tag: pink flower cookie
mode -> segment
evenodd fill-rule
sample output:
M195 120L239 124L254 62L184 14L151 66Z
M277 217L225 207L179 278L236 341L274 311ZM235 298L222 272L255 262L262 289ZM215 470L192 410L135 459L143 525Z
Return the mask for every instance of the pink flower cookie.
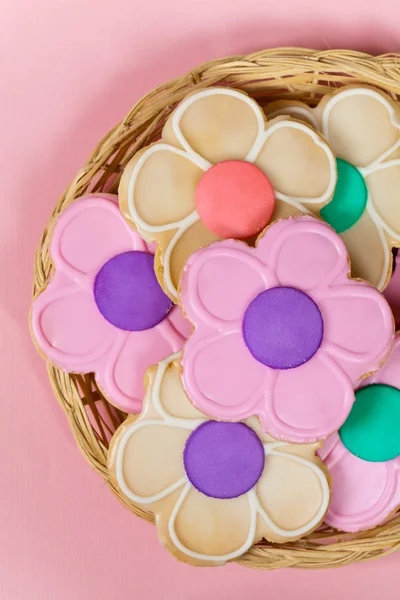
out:
M126 412L140 412L143 394L143 378L146 368L172 352L180 350L190 328L181 313L164 293L155 278L153 250L126 223L119 211L115 197L105 194L96 194L80 199L62 213L58 219L52 236L51 253L55 268L55 274L45 290L33 302L31 320L33 335L39 349L53 364L68 372L95 373L97 383L109 401Z
M337 156L338 180L333 199L317 213L334 228L344 241L350 256L353 276L363 278L382 290L388 283L391 273L392 258L391 249L400 245L400 106L380 90L365 86L347 86L323 97L318 106L313 109L300 102L288 101L273 102L264 109L269 119L285 115L304 121L322 133Z
M331 526L350 533L375 527L381 523L400 506L400 338L398 334L392 353L383 367L373 376L364 381L362 387L356 391L356 399L349 417L339 431L330 437L319 452L332 475L332 502L325 520Z
M379 368L389 352L393 341L394 329L392 313L385 299L377 290L367 283L350 279L348 257L344 244L338 235L325 223L307 216L281 220L270 226L260 237L255 249L241 242L230 240L215 243L191 256L184 270L181 282L181 302L184 311L195 327L185 346L182 359L184 388L197 408L219 419L239 419L259 415L264 430L275 438L301 443L310 442L327 437L344 422L354 401L353 388L362 377Z
M189 94L172 113L162 131L162 140L144 149L131 159L124 171L119 188L120 207L123 213L147 241L157 241L156 269L159 280L168 295L176 302L178 281L184 265L191 253L221 238L247 239L259 233L272 220L308 211L308 206L318 210L331 200L337 177L335 161L331 150L322 137L308 126L287 118L279 118L267 123L259 105L244 93L233 89L215 87Z
M220 422L208 419L204 414L195 409L183 390L179 374L179 353L169 357L147 371L147 391L143 405L143 411L139 418L129 417L117 431L111 443L109 458L110 474L116 486L128 502L154 514L160 542L179 559L192 564L209 566L223 564L242 555L255 543L263 538L273 542L283 542L297 539L309 533L322 522L330 501L329 476L321 460L314 455L319 444L298 446L274 440L260 431L258 420L254 418L245 422Z

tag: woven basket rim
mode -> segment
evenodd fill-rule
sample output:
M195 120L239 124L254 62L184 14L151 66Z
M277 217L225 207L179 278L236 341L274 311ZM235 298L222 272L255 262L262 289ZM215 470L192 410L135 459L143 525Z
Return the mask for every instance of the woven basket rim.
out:
M243 90L260 102L284 98L303 100L314 105L321 95L341 85L349 83L369 84L384 90L395 99L400 98L400 54L389 53L374 57L364 52L345 50L316 50L305 48L282 47L217 59L199 65L186 74L157 87L135 103L125 118L103 137L55 206L40 240L36 254L34 269L33 297L37 296L46 286L53 273L50 251L51 235L58 215L75 199L89 192L116 192L121 171L134 154L159 136L162 127L175 105L190 92L220 83ZM328 568L379 558L400 549L400 510L391 520L372 530L351 535L337 532L326 526L299 541L285 544L258 543L235 562L256 569L273 569L286 567L315 569ZM111 481L107 469L108 442L111 434L126 416L107 402L96 385L93 375L67 374L46 361L49 379L56 397L64 411L77 444L86 460L103 478L120 501L137 515L149 521L154 521L152 514L126 504Z

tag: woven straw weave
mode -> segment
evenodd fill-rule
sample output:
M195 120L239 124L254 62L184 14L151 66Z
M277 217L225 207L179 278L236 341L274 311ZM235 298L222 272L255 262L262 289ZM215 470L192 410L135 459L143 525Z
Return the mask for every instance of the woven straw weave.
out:
M91 156L56 205L40 241L35 260L34 279L34 296L42 291L52 274L53 268L49 252L52 228L59 213L76 198L87 192L106 191L116 193L121 172L131 157L140 149L158 138L164 123L173 109L189 92L217 84L227 85L245 91L262 104L275 99L297 99L315 106L320 96L343 84L355 83L375 85L387 92L394 98L400 98L400 55L391 54L375 57L361 53L343 50L316 51L296 48L282 48L262 51L246 56L239 56L211 61L196 68L186 75L160 86L138 102L122 122L116 125L100 142ZM354 535L342 534L325 527L296 542L275 545L264 542L259 543L236 562L259 570L287 567L315 569L333 567L374 559L391 553L400 548L400 509L389 522L371 531ZM48 374L55 394L64 411L77 444L87 460L104 479L123 504L124 501L110 482L107 471L108 443L113 432L126 416L110 405L97 389L92 375L69 375L47 363ZM152 515L136 508L127 507L141 517L152 521Z

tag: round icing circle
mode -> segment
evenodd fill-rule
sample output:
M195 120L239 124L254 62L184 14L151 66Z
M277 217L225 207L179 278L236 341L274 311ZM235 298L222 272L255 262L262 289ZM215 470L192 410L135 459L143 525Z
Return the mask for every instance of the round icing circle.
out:
M241 160L230 160L218 163L205 171L196 187L195 199L197 211L201 219L208 229L220 237L240 239L247 238L261 231L267 224L271 218L275 207L275 197L274 190L267 176L255 165Z
M351 411L346 421L339 430L339 435L344 445L350 453L368 462L384 462L400 456L400 389L384 384L372 384L355 391L356 398Z
M222 499L234 498L246 493L257 483L264 469L265 455L262 443L255 431L243 423L207 421L195 429L187 440L184 452L184 464L187 476L194 487L207 496Z
M117 255L108 260L101 268L97 274L94 284L94 297L98 309L105 319L117 328L128 331L140 331L152 328L166 318L173 306L172 302L164 292L157 281L154 270L154 256L146 252L136 251L129 251Z
M282 286L271 288L262 292L255 297L246 309L243 320L242 329L245 344L254 358L263 364L273 369L289 369L298 367L312 358L321 345L324 329L323 320L318 306L307 294L295 288Z
M337 163L338 179L333 198L326 206L322 208L320 213L322 218L339 234L344 232L352 227L361 217L366 207L368 196L368 190L363 176L358 169L349 163L341 159L337 159Z

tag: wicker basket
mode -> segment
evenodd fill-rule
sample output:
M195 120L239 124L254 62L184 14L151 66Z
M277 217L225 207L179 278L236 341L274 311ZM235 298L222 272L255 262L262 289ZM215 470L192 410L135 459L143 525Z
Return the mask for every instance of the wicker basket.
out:
M116 192L121 172L131 157L140 149L159 137L162 127L176 104L191 91L222 83L245 91L262 104L275 99L291 99L302 100L314 105L322 95L341 85L351 83L372 84L390 93L393 98L400 98L400 55L390 54L377 57L351 51L316 51L294 47L263 51L250 55L220 59L199 66L183 77L166 83L150 93L137 103L123 121L114 127L100 143L57 204L44 232L36 255L34 277L34 296L42 291L52 273L53 268L49 252L51 233L56 217L76 198L89 191L102 191ZM315 569L333 567L378 558L400 549L400 509L389 522L370 531L354 535L339 534L326 526L296 542L274 545L262 541L236 561L242 565L260 569L272 569L290 567ZM54 392L65 413L76 441L83 454L95 470L103 477L119 500L124 503L108 477L107 466L108 443L113 432L126 416L110 405L97 390L93 375L70 375L48 364L48 373ZM127 507L141 517L153 521L152 515L137 508Z

